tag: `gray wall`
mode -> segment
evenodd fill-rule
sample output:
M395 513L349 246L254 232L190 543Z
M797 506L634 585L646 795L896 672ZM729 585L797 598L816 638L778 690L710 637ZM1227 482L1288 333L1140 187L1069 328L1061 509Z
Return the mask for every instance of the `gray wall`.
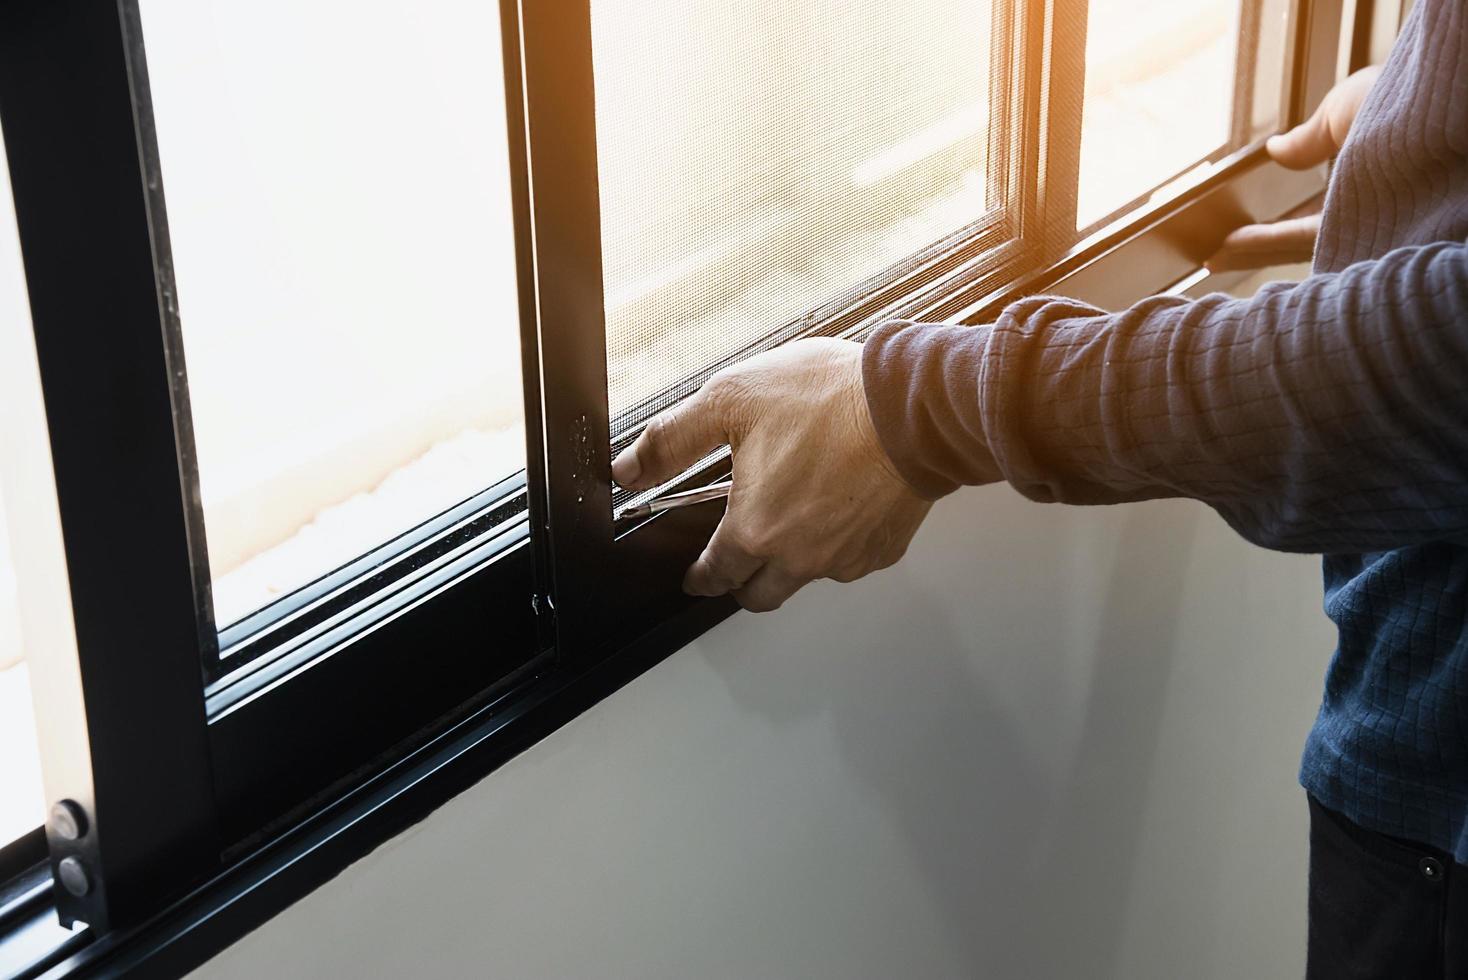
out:
M818 583L771 616L738 615L576 720L205 965L200 977L1071 977L1297 977L1303 970L1306 808L1294 772L1330 648L1315 559L1270 554L1241 543L1206 508L1183 501L1088 510L1031 505L1003 487L963 492L937 506L904 564L850 587Z

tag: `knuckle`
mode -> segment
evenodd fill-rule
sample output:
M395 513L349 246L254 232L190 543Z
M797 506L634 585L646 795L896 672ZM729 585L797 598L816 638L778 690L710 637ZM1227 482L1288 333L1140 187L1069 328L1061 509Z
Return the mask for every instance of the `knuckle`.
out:
M891 546L884 546L883 548L871 550L862 554L857 561L852 563L852 570L860 577L864 577L884 567L883 561L887 555L891 553Z
M686 578L690 583L707 586L713 583L718 578L718 571L716 562L706 551L687 569Z
M840 571L843 576L839 581L848 582L853 582L860 578L866 578L881 567L881 552L872 552L857 556L842 565Z
M737 429L741 420L747 415L754 389L742 364L721 370L712 376L700 390L698 397L702 404L701 408L711 413L727 429Z
M773 597L751 592L741 592L735 596L741 607L749 611L757 613L775 611L782 603Z
M743 585L730 570L716 565L709 568L704 579L708 585L722 592L726 592Z
M647 442L648 454L656 460L661 460L668 455L671 441L674 437L674 431L671 424L671 418L667 412L656 416L648 423L645 435Z
M710 376L702 387L702 394L711 401L717 401L730 394L730 389L734 382L734 375L731 369L725 368Z
M884 569L892 566L898 563L906 554L909 546L904 542L888 549L882 556L879 563L876 567L878 569Z
M701 396L712 410L719 414L728 414L744 396L743 386L734 370L726 368L713 375L702 388Z

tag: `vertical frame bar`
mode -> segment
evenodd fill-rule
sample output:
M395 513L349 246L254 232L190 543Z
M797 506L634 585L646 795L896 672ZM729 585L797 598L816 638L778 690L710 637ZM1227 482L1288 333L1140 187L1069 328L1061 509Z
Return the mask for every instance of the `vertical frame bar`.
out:
M184 349L156 129L138 0L118 0L126 57L151 242L156 296L165 360L168 366L178 477L183 496L184 526L194 592L194 604L203 673L205 677L218 674L220 651L212 598L212 586Z
M1288 117L1283 120L1286 128L1297 124L1307 118L1337 81L1338 75L1341 32L1343 28L1344 0L1300 0L1302 9L1295 28L1298 32L1296 67Z
M531 182L529 201L534 258L536 341L542 406L544 471L548 548L539 577L549 586L555 616L557 646L563 656L575 660L598 645L606 598L620 580L612 575L612 515L609 458L610 439L590 0L523 0L518 5Z
M206 738L200 646L214 628L200 602L202 540L189 535L195 507L185 403L179 404L183 367L170 319L171 275L156 261L168 246L154 180L144 169L150 132L135 5L112 0L15 0L0 7L0 102L49 432L76 643L31 649L46 791L54 806L47 830L61 919L103 930L137 921L217 865L214 800Z
M1045 182L1040 178L1046 157L1043 146L1046 112L1043 94L1046 77L1044 58L1044 35L1049 16L1049 3L1032 0L996 0L995 7L1007 29L995 31L991 43L992 62L1003 67L991 79L988 95L991 105L992 129L989 142L989 159L1002 161L990 176L991 185L1000 187L1008 234L1026 250L1038 248L1032 240L1039 237Z
M1377 16L1375 0L1355 0L1348 59L1346 70L1349 75L1371 64L1372 56L1373 29Z
M1023 60L1023 52L1015 49L1011 35L1023 38L1027 4L1022 0L997 0L994 5L994 15L989 46L991 74L987 91L990 125L987 137L987 151L990 164L987 185L990 200L1000 202L1010 234L1017 238L1023 221L1024 201L1029 195L1027 188L1034 183L1023 180L1023 153L1013 154L1014 142L1009 136L1023 115L1022 85L1015 85L1015 63Z
M1062 256L1076 240L1082 126L1083 122L1089 3L1085 0L1052 0L1045 4L1030 4L1043 10L1043 27L1034 34L1042 47L1027 53L1028 70L1040 72L1042 96L1036 100L1041 116L1039 131L1026 134L1026 143L1037 146L1041 154L1040 229L1040 262L1050 262Z
M1309 0L1289 0L1288 12L1286 25L1287 35L1285 43L1286 60L1282 90L1279 94L1279 105L1277 114L1278 128L1284 132L1296 124L1295 115L1296 93L1301 89L1304 57L1303 22L1306 17Z
M1240 147L1250 142L1254 127L1253 110L1256 93L1259 42L1264 0L1240 0L1239 23L1237 33L1234 75L1234 94L1231 106L1229 146Z
M526 485L532 558L532 606L539 649L547 649L555 644L553 593L554 583L550 561L546 450L537 293L529 163L529 144L519 0L500 0L500 22L512 211L514 230L518 307L520 316L521 369L526 437Z
M708 507L667 514L637 529L634 542L619 546L615 538L610 473L610 428L590 0L519 0L519 18L530 179L529 207L535 293L535 334L542 401L546 542L536 580L549 589L558 659L572 670L591 666L651 627L688 610L697 603L679 589L683 569L695 558L712 529Z

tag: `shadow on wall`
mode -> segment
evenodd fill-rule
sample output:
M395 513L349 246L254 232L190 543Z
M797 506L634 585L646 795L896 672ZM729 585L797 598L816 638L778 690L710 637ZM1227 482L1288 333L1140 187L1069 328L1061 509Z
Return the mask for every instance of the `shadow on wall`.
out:
M932 906L944 911L953 945L976 976L1119 976L1129 890L1136 870L1148 779L1158 747L1165 693L1179 647L1178 612L1202 507L1133 508L1110 539L1077 540L1076 527L1064 521L974 522L970 538L943 546L946 560L905 567L907 583L884 582L893 612L878 621L864 589L834 589L822 596L827 615L762 620L764 636L747 635L739 657L709 656L737 703L779 725L819 713L829 714L848 767L878 795L901 829L932 894ZM1102 593L1078 597L1095 615L1073 615L1083 577L1096 581L1094 547L1111 550L1110 573ZM1053 706L1057 732L1032 714L1036 705ZM993 555L984 579L973 576L974 553ZM1064 690L1080 663L1090 672L1077 690ZM1010 697L1017 673L1026 691Z
M1095 509L1034 506L1001 487L957 495L937 506L905 563L859 584L814 584L774 616L737 615L559 730L218 958L201 976L480 976L555 977L1018 977L1219 978L1300 975L1304 948L1304 808L1292 773L1329 647L1314 561L1250 548L1200 505L1174 501Z

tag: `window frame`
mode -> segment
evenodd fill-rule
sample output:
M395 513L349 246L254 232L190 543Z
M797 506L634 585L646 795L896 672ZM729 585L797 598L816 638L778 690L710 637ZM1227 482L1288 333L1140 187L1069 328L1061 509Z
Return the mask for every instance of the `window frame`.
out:
M74 641L58 632L31 662L33 688L47 703L37 717L47 800L71 800L88 832L71 841L49 820L47 836L53 875L64 862L77 862L90 887L84 895L55 888L57 910L64 925L80 918L102 929L123 924L190 882L209 854L214 819L198 649L213 630L197 569L203 543L190 538L180 463L193 449L169 380L177 359L161 333L155 243L166 245L166 230L151 223L132 106L132 76L117 15L97 17L97 9L10 5L0 43L0 99L50 443L75 629ZM127 704L148 703L150 724L131 724ZM25 40L66 37L70 51ZM172 801L153 815L138 804L143 799ZM153 877L128 873L144 863L160 865ZM49 113L65 107L69 125L55 126ZM106 847L95 814L107 812ZM147 657L119 657L125 650L147 650ZM113 324L107 332L87 329L96 322Z
M60 917L107 928L135 923L167 897L217 871L224 857L298 816L323 796L359 779L387 753L406 750L446 716L495 696L542 659L548 646L532 603L535 571L528 542L536 504L523 473L438 516L359 561L224 632L227 642L250 630L262 656L219 665L179 324L175 311L167 225L136 0L23 1L6 6L0 98L57 488L78 642L47 642L30 656L48 800L72 799L96 830L71 843L50 832L51 867L76 856L100 883L83 897L55 890ZM119 659L116 650L157 650L167 637L166 655ZM168 853L170 874L155 873L145 856ZM152 585L141 598L112 584L131 580ZM308 637L300 628L325 622L336 631ZM150 718L146 727L132 723L138 705ZM84 392L107 392L104 410ZM527 408L538 411L538 394L527 390ZM389 574L392 566L416 569L412 575ZM105 747L106 765L87 758ZM161 819L158 799L175 801Z
M467 538L507 529L523 521L528 508L528 493L523 470L449 508L297 590L287 594L220 630L216 658L205 662L206 697L211 717L259 688L265 675L277 675L306 659L300 650L339 620L352 614L364 601L402 590Z
M565 450L546 456L549 523L546 583L555 612L556 648L573 663L593 663L695 603L679 589L683 569L697 556L719 516L715 506L663 513L630 527L617 526L608 472L611 454L631 442L642 428L610 417L591 9L590 0L544 0L521 10L537 301L522 314L535 317L541 347L541 390L557 393L544 404L545 445ZM1085 53L1086 0L1001 1L998 10L1012 28L1010 49L1003 54L1005 96L1000 102L1001 126L1024 127L1024 136L1012 142L1001 134L995 145L1012 145L1019 155L1000 159L1009 187L1004 218L997 225L979 221L917 254L895 270L852 290L695 375L695 381L765 346L805 336L861 337L881 320L914 315L958 288L993 290L1062 253L1075 236L1076 183ZM728 474L727 460L716 457L680 481L679 487L696 486ZM555 187L555 193L533 194L534 186Z
M78 638L75 650L46 650L41 673L76 679L71 701L38 691L49 731L86 733L107 759L53 758L44 738L47 797L112 800L81 852L107 886L77 902L34 867L0 884L0 945L60 913L92 923L37 956L36 970L184 972L734 612L730 599L685 599L675 578L713 529L717 507L670 512L637 530L637 575L618 575L630 605L611 608L600 585L623 564L592 565L607 544L576 522L594 504L606 517L595 533L612 538L608 452L606 407L605 358L542 358L603 317L599 258L592 278L584 194L532 194L585 169L591 85L589 16L573 17L586 0L506 0L501 5L522 319L528 441L523 517L497 528L502 540L485 562L426 584L422 593L298 669L208 715L199 654L216 635L198 614L197 504L179 460L189 457L171 372L182 357L157 290L167 279L161 203L149 199L137 138L148 126L146 100L139 102L136 0L17 0L0 15L0 113L10 158L57 476ZM1226 220L1276 218L1323 189L1323 171L1293 174L1268 163L1258 146L1233 154L1210 174L1072 246L1037 235L1042 256L1030 275L989 280L961 262L927 291L879 313L976 322L1027 291L1058 289L1098 303L1188 284ZM1342 1L1293 0L1288 126L1334 81ZM150 439L148 465L107 445L83 394L86 382L110 385L118 418ZM145 733L93 702L121 691L158 713ZM165 583L143 608L124 603L109 584L119 574ZM443 673L406 687L425 648L440 654ZM168 654L145 663L103 655L109 650L159 648ZM1084 59L1084 33L1048 51L1052 59ZM80 850L50 828L49 865ZM79 357L93 322L124 323ZM174 738L180 769L156 765L156 746ZM107 282L114 276L125 306L77 283ZM1063 213L1062 186L1046 170L1051 215ZM546 132L568 106L585 105L568 130ZM128 503L168 488L162 504L136 514ZM1026 3L1027 18L1079 2ZM396 714L376 724L371 712L395 700ZM1028 219L1059 236L1037 204ZM567 282L595 282L595 291L549 288ZM408 535L404 548L433 547L433 541ZM37 857L34 837L12 853ZM158 862L165 837L182 843ZM1071 166L1049 154L1048 168Z

